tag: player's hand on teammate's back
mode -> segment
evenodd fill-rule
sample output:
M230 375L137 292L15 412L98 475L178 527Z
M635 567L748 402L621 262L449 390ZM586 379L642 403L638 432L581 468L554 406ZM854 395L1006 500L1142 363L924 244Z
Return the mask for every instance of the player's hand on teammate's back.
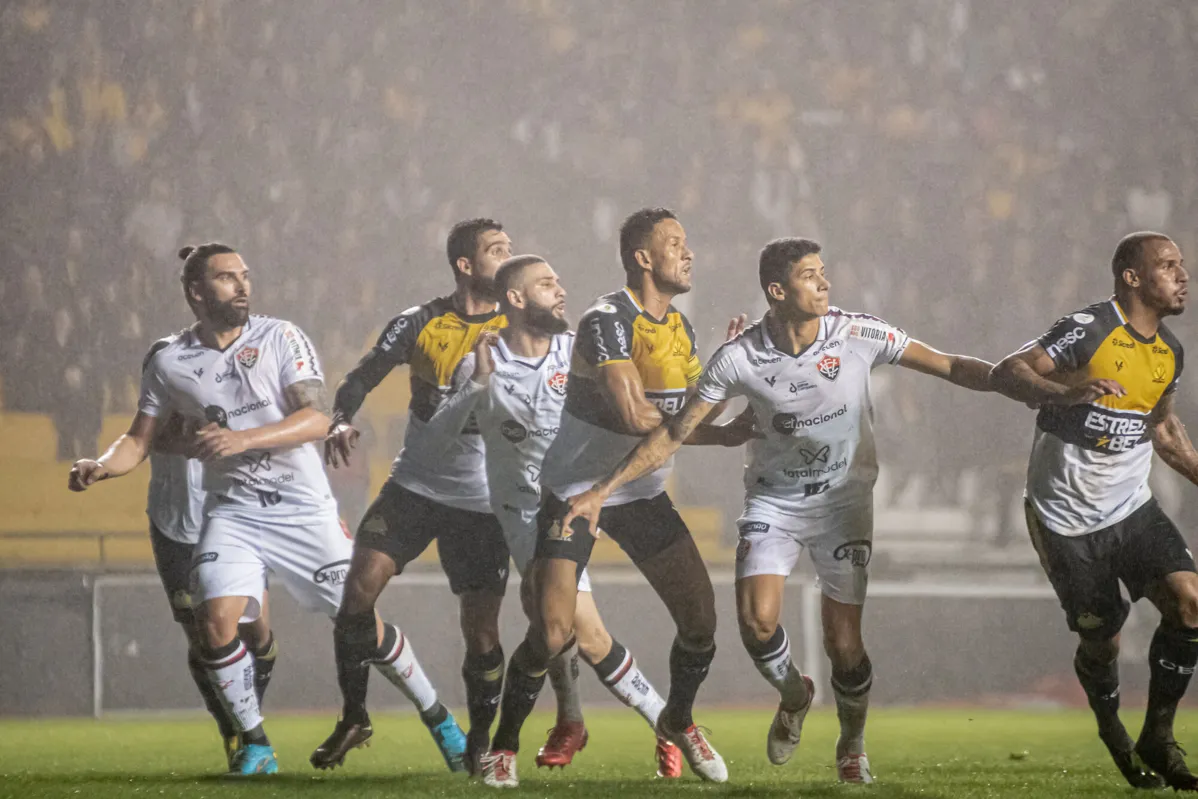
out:
M726 335L726 341L730 341L740 335L745 328L748 322L748 315L743 313L738 316L730 320Z
M498 337L496 333L489 331L479 335L474 347L475 361L474 371L471 377L471 381L482 386L488 385L490 377L494 370L495 366L491 348L497 341Z
M568 508L561 522L562 529L575 529L572 524L577 520L585 521L587 530L594 538L599 538L598 520L606 497L596 489L592 488L572 498L567 502Z
M73 464L69 474L68 487L71 491L82 492L96 482L105 479L109 476L106 467L95 459L80 459Z
M208 461L238 454L246 450L243 433L212 423L200 429L196 434L195 457L203 461Z
M350 424L342 422L333 426L325 440L325 463L334 468L338 468L342 465L348 466L350 461L350 453L357 445L361 433Z
M1103 378L1090 380L1070 388L1063 396L1063 404L1072 405L1084 404L1092 402L1103 396L1109 395L1119 397L1125 396L1126 391L1122 385L1113 379Z

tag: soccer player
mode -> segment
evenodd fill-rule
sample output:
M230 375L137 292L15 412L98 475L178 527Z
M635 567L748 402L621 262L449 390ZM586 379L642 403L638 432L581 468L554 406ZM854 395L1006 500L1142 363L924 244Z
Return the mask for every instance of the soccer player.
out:
M478 756L486 751L503 684L504 657L499 639L498 616L508 577L509 555L498 519L490 512L482 442L473 424L446 437L428 429L427 422L448 395L454 370L482 333L498 331L506 324L494 297L493 278L501 262L511 256L511 240L500 223L490 219L470 219L454 225L447 239L447 255L457 285L454 293L404 311L389 323L375 345L351 371L337 389L332 423L326 443L326 459L332 467L347 462L358 435L351 421L367 396L398 364L410 366L411 399L403 449L393 464L391 476L360 522L346 584L345 599L336 621L335 648L339 672L346 673L372 649L374 606L387 583L436 540L440 561L460 605L460 623L466 651L463 669L471 731L452 755L473 773ZM347 708L330 737L312 757L314 765L340 758L370 737L369 719L365 716L366 672L343 682Z
M669 414L676 412L701 372L692 327L670 300L690 290L693 257L682 225L670 210L650 207L631 214L620 227L620 254L628 285L621 290L601 297L581 318L571 360L570 377L559 430L545 455L541 476L544 497L537 521L537 542L531 572L537 596L528 635L510 658L501 717L491 750L511 752L518 750L519 730L533 707L552 659L567 647L574 629L579 581L594 543L590 535L574 535L557 524L565 502L602 476ZM706 781L726 782L728 769L692 718L693 703L714 656L715 607L711 582L695 543L664 489L668 469L664 467L609 498L602 520L603 530L624 549L669 609L678 629L670 655L671 690L656 725L658 735L679 747L693 770ZM731 429L715 428L711 440L724 436L729 444L738 443Z
M176 622L180 624L188 640L188 668L208 711L217 722L230 769L241 742L233 717L223 707L219 694L209 680L200 655L203 646L200 627L196 624L190 584L190 570L201 528L205 495L202 485L202 463L189 457L194 446L194 438L184 433L182 416L173 415L162 426L152 443L149 456L151 473L147 502L151 544L157 570ZM240 635L249 648L254 661L257 698L261 705L273 670L278 648L269 626L268 604L264 595L261 615L252 623L240 626ZM156 352L172 343L178 334L155 341L143 362L143 373Z
M254 664L237 626L260 615L269 569L305 607L334 615L339 605L352 544L343 531L315 441L323 439L329 422L325 407L323 377L312 345L299 328L281 320L248 314L251 289L248 269L238 254L226 245L210 244L183 250L182 286L198 320L194 326L152 354L144 373L139 409L129 429L97 460L78 461L72 469L69 486L81 491L97 481L127 474L147 456L162 420L178 413L187 427L196 427L193 455L204 462L205 515L192 573L203 665L243 739L230 772L243 775L277 772L277 760L265 732L256 691ZM378 620L376 647L363 662L373 662L419 705L435 694L400 631Z
M522 255L505 260L495 276L496 294L508 325L497 334L480 335L473 352L464 358L453 377L454 393L429 422L441 431L459 431L474 417L485 445L487 477L491 506L502 525L504 536L519 572L525 575L535 548L543 457L560 426L575 335L570 332L565 313L565 291L552 267L537 255ZM538 766L566 766L587 741L578 688L577 652L581 654L605 686L624 704L633 708L654 728L664 703L627 649L607 633L591 595L589 576L584 570L578 582L579 595L574 622L577 645L552 661L548 671L558 699L558 721L535 759ZM483 769L484 782L495 785L518 785L514 750L492 752ZM656 753L659 776L680 777L682 755L676 746L658 737ZM531 589L531 580L521 585Z
M1100 737L1127 781L1136 788L1161 788L1162 780L1174 789L1198 790L1198 779L1189 771L1173 733L1174 714L1198 662L1198 579L1193 558L1182 536L1152 496L1148 484L1153 451L1185 478L1198 484L1198 455L1174 410L1174 398L1183 364L1182 347L1163 320L1185 311L1188 277L1178 246L1165 235L1141 231L1122 238L1113 254L1114 296L1059 319L1046 333L1001 361L992 373L996 388L1006 395L1039 406L1026 486L1026 512L1031 539L1079 644L1073 665L1097 720ZM1120 592L1121 580L1134 601L1146 596L1162 614L1149 649L1150 677L1147 714L1135 745L1119 719L1118 636L1130 609Z
M840 781L866 784L873 781L864 746L864 728L873 673L860 631L872 544L872 489L878 473L872 425L871 371L882 364L897 364L978 391L988 391L990 363L968 357L939 353L872 315L846 313L829 305L829 289L819 243L799 237L771 241L760 253L759 280L770 307L765 316L712 355L695 392L680 412L657 428L591 489L574 497L561 523L569 530L578 516L587 520L578 536L605 524L600 508L640 476L659 468L698 427L718 402L745 395L765 437L750 444L744 480L747 500L738 528L736 597L741 638L761 675L779 692L781 701L767 736L767 758L778 766L788 761L799 744L802 724L811 703L813 684L793 663L788 635L778 623L785 581L803 548L808 550L820 582L825 650L830 659L840 728L835 754Z

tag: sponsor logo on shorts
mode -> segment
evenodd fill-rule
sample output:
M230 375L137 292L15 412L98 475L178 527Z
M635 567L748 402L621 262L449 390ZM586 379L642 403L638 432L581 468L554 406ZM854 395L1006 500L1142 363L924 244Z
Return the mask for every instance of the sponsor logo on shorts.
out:
M563 527L561 519L555 519L546 532L546 537L549 541L566 542L571 541L573 536L573 529L568 529Z
M195 566L216 561L220 554L216 552L206 552L197 556L194 564Z
M743 522L739 527L739 531L742 536L751 533L766 533L770 528L770 524L758 521Z
M349 570L350 560L345 559L322 566L313 573L313 581L318 584L328 583L334 586L342 584L344 582Z
M1086 612L1077 616L1074 621L1077 628L1081 630L1092 630L1100 628L1104 623L1104 619L1092 613Z
M247 347L242 348L236 355L236 359L244 368L249 369L256 365L259 359L259 349L255 347Z
M862 568L867 566L870 561L872 553L872 543L868 540L853 540L840 545L833 551L833 557L839 561L848 560L853 567Z
M360 528L362 532L374 534L385 534L388 530L388 526L384 516L380 513L376 513L367 518L362 524Z
M170 600L172 608L176 610L190 610L193 606L192 596L189 591L180 589L172 593Z
M841 362L839 357L829 355L825 355L816 365L819 374L830 381L835 381L839 374Z
M751 541L743 538L737 544L735 555L737 562L743 562L746 558L751 548Z

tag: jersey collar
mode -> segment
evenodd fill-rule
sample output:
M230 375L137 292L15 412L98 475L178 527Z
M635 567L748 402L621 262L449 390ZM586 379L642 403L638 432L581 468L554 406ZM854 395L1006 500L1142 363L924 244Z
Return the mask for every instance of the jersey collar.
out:
M827 315L820 317L820 324L816 339L809 345L797 354L793 355L777 347L772 340L768 331L767 316L763 316L759 322L758 327L761 339L761 344L764 349L772 349L785 356L797 359L802 357L819 343L827 339L828 331Z
M197 348L202 348L207 349L196 333L198 322L187 328L187 341L186 346L188 349ZM247 317L246 323L242 327L242 331L240 335L223 350L213 350L219 352L226 352L230 350L248 334L253 324L253 313Z
M535 362L522 356L514 354L509 348L502 336L497 336L496 348L500 360L505 363L517 362L536 369L544 362L544 358L538 359ZM550 349L545 357L557 355L561 351L563 336L554 334L551 338Z
M666 318L658 319L649 314L648 312L639 301L631 288L626 285L622 290L625 295L640 314L644 316L652 322L659 325L666 323ZM666 317L669 315L668 307Z
M1126 332L1135 340L1145 344L1151 344L1156 343L1159 333L1150 338L1146 338L1133 328L1130 324L1116 297L1113 294L1110 299L1110 303Z

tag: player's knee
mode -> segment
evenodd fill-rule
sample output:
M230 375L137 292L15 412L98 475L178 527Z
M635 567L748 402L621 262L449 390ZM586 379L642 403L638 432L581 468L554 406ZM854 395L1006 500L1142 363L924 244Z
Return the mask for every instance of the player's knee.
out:
M1174 614L1176 622L1181 627L1191 629L1198 628L1198 587L1188 583L1174 594L1175 605Z
M575 624L575 634L579 650L587 661L593 663L602 659L611 649L613 642L612 638L602 623L596 624L588 622Z
M1109 663L1117 659L1120 650L1118 636L1113 637L1091 638L1080 638L1078 650L1080 655L1087 661L1094 663Z
M864 643L858 630L853 629L847 625L836 625L824 630L824 642L825 652L836 668L849 669L855 667L865 655Z
M198 633L200 638L200 643L209 650L215 650L226 646L237 637L239 615L227 613L219 609L213 609L203 615Z

